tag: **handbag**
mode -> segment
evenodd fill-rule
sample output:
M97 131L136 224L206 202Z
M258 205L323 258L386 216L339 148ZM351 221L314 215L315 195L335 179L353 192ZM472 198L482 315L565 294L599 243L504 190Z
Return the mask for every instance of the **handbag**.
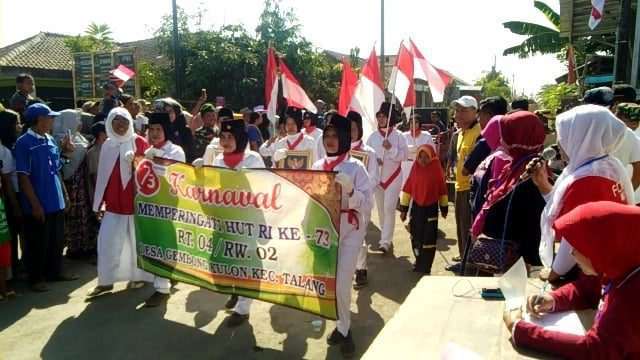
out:
M502 235L500 239L481 234L472 245L468 255L468 262L472 263L482 271L494 274L499 274L503 273L513 265L517 261L520 256L519 246L517 242L505 239L512 201L515 193L519 184L514 187L514 188L508 199L505 218Z

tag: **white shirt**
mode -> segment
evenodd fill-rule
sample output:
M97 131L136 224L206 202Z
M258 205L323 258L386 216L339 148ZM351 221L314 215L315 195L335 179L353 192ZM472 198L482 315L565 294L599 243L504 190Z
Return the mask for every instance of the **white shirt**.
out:
M220 146L219 142L219 138L215 137L217 138L213 138L209 145L206 148L203 157L204 164L209 166L213 165L214 161L217 156L218 155L222 153L222 149Z
M391 177L391 176L401 164L405 160L408 158L408 148L405 137L398 131L395 129L390 132L387 138L392 146L390 150L385 150L383 146L384 138L382 134L378 131L376 131L370 135L367 141L367 145L374 149L378 160L383 161L380 181L385 181Z
M245 168L265 168L265 165L261 156L256 152L248 150L244 153L244 157L242 161L236 166L236 169ZM223 154L219 154L214 160L211 165L220 167L229 168L224 162L223 158Z
M302 151L309 150L311 153L311 158L309 159L309 163L312 164L318 159L317 145L314 139L309 136L302 134L303 138L297 146L292 150L297 151ZM266 151L262 153L263 156L272 156L272 154L281 149L289 150L288 146L287 141L292 144L298 140L301 133L298 133L293 135L289 135L277 141ZM266 154L272 149L271 155Z
M18 184L17 175L15 171L16 169L15 160L10 150L2 144L0 142L0 152L1 170L1 174L10 176L12 187L13 185L13 191L19 191Z
M159 155L159 157L182 162L185 162L186 160L185 154L183 150L180 146L174 144L170 141L166 141L166 142L160 149L163 153L163 155Z
M352 150L360 145L361 151L367 153L368 157L367 164L363 164L367 170L368 175L373 189L378 185L379 181L379 168L376 154L374 149L369 146L365 144L361 140L356 142L351 143L351 148Z
M408 160L414 161L417 154L417 148L423 145L431 145L435 150L436 148L432 138L431 134L425 131L421 131L418 137L413 137L410 131L408 132L404 132L403 135L407 143L408 147Z
M302 129L302 133L312 138L313 138L317 145L317 153L318 159L326 156L326 153L323 142L323 132L320 128L315 128L313 132L309 133L307 133L306 129Z
M336 166L333 170L339 173L348 175L353 183L353 193L350 197L343 189L342 198L342 210L351 209L358 211L358 215L360 227L357 231L355 226L348 222L348 214L341 214L340 235L340 241L345 245L361 247L362 243L362 237L365 232L364 225L365 224L363 215L371 208L372 189L367 172L363 164L359 161L352 158L348 158ZM335 160L336 157L328 157L319 160L314 163L312 167L313 170L323 170L323 166L326 160Z

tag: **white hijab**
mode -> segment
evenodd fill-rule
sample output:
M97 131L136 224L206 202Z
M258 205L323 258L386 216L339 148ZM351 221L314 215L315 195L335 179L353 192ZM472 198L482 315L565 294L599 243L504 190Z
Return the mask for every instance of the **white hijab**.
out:
M59 145L70 132L70 141L74 148L73 152L68 155L69 162L64 164L62 172L65 180L66 180L73 176L82 163L86 155L89 143L84 136L79 133L78 129L81 124L81 113L72 109L61 110L59 117L55 117L53 129L53 136Z
M546 196L547 203L541 216L541 229L542 235L539 252L543 264L547 267L552 266L555 237L555 233L552 226L562 208L565 193L572 183L581 178L589 176L597 176L606 178L617 183L622 184L626 201L631 204L634 198L633 187L623 165L611 154L620 147L624 140L626 128L625 124L614 116L607 108L595 105L582 105L557 116L556 123L558 142L569 158L569 163L557 180L550 194ZM610 155L601 159L592 161L605 155Z
M94 211L98 211L102 203L104 192L114 166L117 160L120 159L119 165L122 188L126 187L132 176L132 165L126 161L125 155L129 152L135 152L135 139L133 119L128 111L121 107L116 107L109 112L105 125L106 129L107 139L101 148L93 207ZM124 135L119 135L114 132L112 125L113 121L116 116L120 116L128 120L129 124L127 131Z

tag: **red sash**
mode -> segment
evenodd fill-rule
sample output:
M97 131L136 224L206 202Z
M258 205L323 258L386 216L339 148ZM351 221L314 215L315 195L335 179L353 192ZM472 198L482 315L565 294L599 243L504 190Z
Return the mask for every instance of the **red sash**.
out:
M362 147L363 143L362 140L360 140L357 146L352 148L352 150L358 151L362 151Z
M386 181L382 182L380 182L380 186L385 190L389 187L400 174L401 172L401 167L400 164L397 168Z
M383 138L386 138L390 132L391 133L394 129L394 127L389 127L387 131L387 129L381 129L379 128L378 130L380 134Z
M326 171L333 171L335 167L345 160L349 153L348 152L346 153L341 155L333 161L328 161L326 158L323 164L323 170Z
M223 162L231 169L235 169L238 164L244 160L244 153L240 152L241 153L223 153Z
M287 139L287 142L288 150L295 150L297 146L301 143L304 138L304 134L301 133L297 139L292 143L294 144L290 143Z
M342 214L347 214L348 218L348 223L355 227L357 231L358 229L359 231L359 224L360 226L359 217L359 213L357 210L353 209L341 209L340 212Z

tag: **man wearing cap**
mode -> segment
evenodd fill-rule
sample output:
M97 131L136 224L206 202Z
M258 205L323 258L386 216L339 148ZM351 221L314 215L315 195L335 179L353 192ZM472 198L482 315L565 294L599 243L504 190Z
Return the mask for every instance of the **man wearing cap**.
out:
M31 127L17 141L15 146L16 170L18 175L22 208L25 215L24 224L26 242L25 256L31 289L37 292L49 291L44 281L64 281L77 279L77 277L63 274L62 269L62 257L64 242L64 210L66 206L66 191L60 177L62 165L60 150L53 139L49 134L53 125L53 117L60 115L44 104L36 103L28 107L23 114Z
M271 156L274 164L286 158L289 151L306 151L310 152L311 156L309 160L309 167L315 162L318 157L317 152L318 147L314 139L302 133L303 116L301 109L291 107L287 109L285 123L285 128L287 133L286 137L274 143L269 147L265 147L261 148L261 155L266 157Z
M214 105L210 103L205 103L200 109L199 113L202 120L202 126L195 130L194 135L194 156L201 157L205 154L206 148L217 135L219 130L216 126L217 116Z
M181 147L172 143L168 138L167 134L170 134L171 124L169 114L165 112L155 112L146 114L149 119L148 140L151 146L144 152L145 158L151 160L156 157L183 162L185 161L185 153ZM155 292L147 299L144 305L146 307L156 307L167 301L170 295L171 283L169 279L157 276L155 276L154 281Z
M640 188L640 140L631 129L627 128L625 134L622 144L616 149L612 155L619 160L628 170L634 190ZM610 87L599 87L586 91L582 100L585 104L593 104L603 106L612 109L615 103L615 93Z
M455 109L454 119L458 128L457 135L456 151L455 186L456 195L455 200L455 214L458 242L459 256L453 259L455 261L461 261L463 256L468 237L471 224L470 193L470 176L463 174L464 164L467 158L472 151L480 134L481 129L477 119L478 104L476 99L471 96L463 96L452 103Z
M396 208L403 180L401 165L408 156L408 147L404 137L395 127L399 120L398 111L394 109L392 104L385 102L381 106L376 115L378 126L378 131L372 132L367 141L367 145L374 149L376 153L376 160L380 168L379 184L374 191L381 229L381 237L379 243L379 250L386 254L391 249L395 227L396 213Z

